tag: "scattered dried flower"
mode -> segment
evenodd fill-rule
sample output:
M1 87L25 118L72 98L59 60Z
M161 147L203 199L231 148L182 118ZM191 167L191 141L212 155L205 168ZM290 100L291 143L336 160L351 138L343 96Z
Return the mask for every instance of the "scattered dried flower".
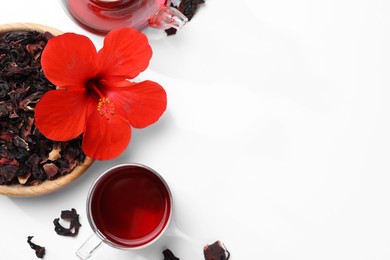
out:
M220 241L216 241L216 242L210 245L206 245L204 248L204 252L205 260L228 260L230 257L230 253Z
M172 250L166 249L163 251L164 259L162 260L178 260L180 259L176 257L171 251Z
M203 0L182 0L179 5L178 10L182 13L187 17L189 21L192 19L195 14L197 10L199 5L205 3L205 1Z
M34 111L36 104L45 92L55 89L54 85L47 80L42 72L41 63L41 52L45 48L47 41L53 37L50 33L40 33L36 31L23 30L8 32L0 35L0 185L22 184L27 186L36 185L47 179L55 179L72 171L85 157L81 150L81 137L67 143L54 142L43 136L34 125ZM60 156L49 155L52 149L59 149Z
M34 251L35 249L35 253L38 258L43 258L45 254L45 247L40 246L36 244L31 241L33 237L34 236L28 236L27 241L27 242Z
M61 212L61 219L66 220L70 222L70 224L69 228L66 228L62 226L59 222L60 218L56 218L53 222L55 226L55 231L58 235L75 237L78 233L81 226L80 222L79 221L79 216L74 208L70 209L72 210L65 210Z

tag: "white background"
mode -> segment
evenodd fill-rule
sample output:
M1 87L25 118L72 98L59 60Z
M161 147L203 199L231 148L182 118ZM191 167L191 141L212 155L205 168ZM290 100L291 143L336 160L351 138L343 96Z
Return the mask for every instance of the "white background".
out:
M220 239L231 252L233 260L263 259L300 260L390 259L390 164L390 79L390 2L386 0L330 0L324 1L290 0L259 1L207 0L192 21L178 34L170 37L153 29L144 30L154 51L150 66L137 80L151 79L163 85L168 94L168 109L159 122L149 128L134 131L131 144L123 155L112 161L97 162L78 180L60 191L42 197L18 198L0 197L0 260L37 259L26 243L27 235L35 235L33 241L47 248L45 259L62 260L76 259L74 252L92 232L86 218L85 203L87 192L92 182L107 168L123 162L143 163L160 172L171 186L175 201L174 224L184 233L176 237L170 232L150 248L135 253L102 246L93 259L163 259L161 251L168 247L182 260L203 260L203 246ZM0 23L19 22L34 22L52 26L66 32L70 31L88 35L100 49L103 38L83 30L67 17L58 0L13 0L0 2ZM60 237L54 232L52 220L59 217L61 210L77 208L83 225L77 238Z

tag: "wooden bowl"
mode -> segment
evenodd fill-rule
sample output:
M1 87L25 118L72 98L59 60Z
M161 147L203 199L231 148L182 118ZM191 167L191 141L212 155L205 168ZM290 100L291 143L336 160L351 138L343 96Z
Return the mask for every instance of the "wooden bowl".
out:
M11 196L18 196L23 197L37 196L49 193L59 189L65 186L73 181L83 174L89 167L94 161L92 158L86 157L84 161L79 165L73 169L73 171L54 180L46 180L39 184L34 186L25 186L20 184L10 185L0 185L0 194ZM32 23L14 23L10 24L6 24L0 25L0 35L10 31L25 30L33 30L44 33L46 31L51 33L56 36L62 34L63 32L51 27L44 25Z

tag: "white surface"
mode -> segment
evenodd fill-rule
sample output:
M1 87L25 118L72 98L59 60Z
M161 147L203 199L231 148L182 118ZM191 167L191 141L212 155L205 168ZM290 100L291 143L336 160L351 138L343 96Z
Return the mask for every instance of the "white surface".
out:
M169 37L152 29L145 30L154 51L150 67L137 80L149 79L162 83L168 94L168 109L160 121L147 129L134 131L132 142L125 153L115 160L95 163L87 173L75 183L57 193L35 198L16 198L0 197L0 259L35 259L34 253L26 244L27 235L35 235L34 241L47 247L46 259L64 260L76 259L74 252L91 233L85 214L85 198L90 185L99 174L109 167L122 162L136 162L146 164L161 173L170 185L175 199L175 223L185 235L181 237L166 236L151 248L142 251L137 255L105 246L99 249L94 259L163 259L161 252L167 246L182 260L203 260L202 247L220 238L232 253L232 260L263 259L298 260L390 259L390 171L390 81L388 75L390 68L390 2L385 0L269 1L243 0L207 0L192 21L178 35ZM64 30L89 35L100 49L103 38L82 30L65 15L58 1L43 1L13 0L0 2L0 23L27 21L46 24ZM54 233L52 221L61 211L74 207L80 212L82 226L77 238L60 237Z

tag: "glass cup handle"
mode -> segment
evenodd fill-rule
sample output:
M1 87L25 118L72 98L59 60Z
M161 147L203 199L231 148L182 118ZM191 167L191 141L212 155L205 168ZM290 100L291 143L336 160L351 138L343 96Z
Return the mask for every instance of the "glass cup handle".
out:
M103 241L101 239L96 233L93 233L84 243L76 252L76 254L80 259L85 260L92 256L95 251L100 247Z

